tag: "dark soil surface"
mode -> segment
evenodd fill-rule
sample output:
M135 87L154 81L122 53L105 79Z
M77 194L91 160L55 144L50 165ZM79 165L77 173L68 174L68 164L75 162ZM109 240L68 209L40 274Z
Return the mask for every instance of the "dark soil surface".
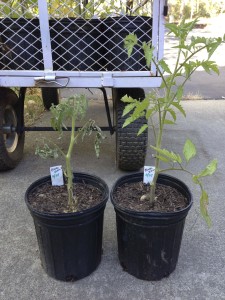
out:
M32 191L29 195L28 201L34 210L41 212L54 213L63 213L68 212L68 201L67 186L52 186L50 182L48 182L38 187ZM74 193L78 200L78 207L77 211L82 211L95 206L100 203L103 199L102 192L97 188L91 185L83 183L74 183Z
M188 205L188 201L180 192L175 189L171 187L160 184L157 185L156 190L156 200L153 206L150 205L150 201L147 199L141 200L141 197L150 191L150 185L143 184L143 182L139 182L135 183L129 183L123 185L116 190L114 197L115 202L122 208L125 208L131 210L146 212L152 211L159 212L173 212L178 211L184 208Z

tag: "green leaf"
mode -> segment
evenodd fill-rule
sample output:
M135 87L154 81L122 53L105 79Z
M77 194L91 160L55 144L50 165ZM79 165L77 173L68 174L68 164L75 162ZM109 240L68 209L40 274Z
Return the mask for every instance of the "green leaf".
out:
M122 127L123 128L127 126L136 120L134 118L130 116L130 117L127 118L124 123Z
M212 71L219 75L219 70L217 64L213 61L203 61L202 64L202 66L207 73L211 74L211 70Z
M214 161L213 159L202 172L197 175L199 177L197 178L208 176L210 176L214 174L217 168L218 162L215 158Z
M167 75L169 76L164 77L165 83L163 80L160 86L161 90L163 88L166 88L166 86L173 86L177 83L174 81L174 79L172 75Z
M52 158L57 159L59 155L58 156L58 152L56 148L51 148L45 143L41 149L38 145L35 151L35 155L37 155L43 159Z
M164 124L173 125L175 124L175 122L167 119L165 119L164 122Z
M170 161L171 160L163 156L157 155L155 157L166 163L169 163Z
M125 116L126 115L133 110L136 106L136 104L135 103L131 103L127 105L126 105L123 111L122 117L123 116Z
M134 103L137 101L131 97L127 95L126 95L122 97L121 100L122 102L127 103Z
M197 175L193 175L192 178L192 180L194 183L199 185L200 183L199 179Z
M148 127L147 123L146 125L145 123L144 126L143 124L139 130L137 135L139 135L143 133Z
M217 49L220 44L219 42L214 42L216 43L210 43L207 48L208 54L208 60L210 58Z
M167 109L167 110L170 114L172 117L175 123L176 119L176 114L174 110L170 108Z
M179 32L178 27L176 24L168 23L166 24L165 25L165 26L168 30L169 28L169 33L167 34L174 33L174 35L178 37Z
M214 65L211 65L210 67L212 71L218 75L220 74L220 72L218 67L215 63Z
M127 51L128 55L129 58L131 56L133 49L133 47L137 44L138 40L136 35L132 33L133 34L130 34L125 37L124 43L124 47Z
M160 66L163 70L163 71L168 73L171 74L172 74L172 73L168 65L165 61L166 60L161 59L163 60L161 60L158 62Z
M195 146L190 139L187 139L184 145L183 149L183 153L185 158L188 163L192 157L193 158L196 154L196 148Z
M176 97L178 101L179 102L180 102L183 96L183 86L178 86L177 90Z
M146 119L148 120L153 114L153 113L157 111L157 108L155 106L152 108L147 110L146 113Z
M170 159L170 161L175 162L182 163L182 160L179 154L175 154L175 153L171 151L171 152L166 149L157 148L157 147L152 146L150 147L156 151L156 155L160 154L161 155L166 157Z
M146 63L146 64L149 68L152 60L154 48L150 46L152 45L149 43L143 42L142 47L142 48L144 52Z
M208 198L208 194L207 193L205 190L202 190L202 192L200 200L200 211L208 226L211 227L212 224L211 219L209 215L207 207L209 202Z
M142 112L147 110L149 106L149 101L146 97L145 99L141 101L137 101L136 103L136 107L133 113L133 116L136 117L138 116L139 117Z
M202 62L202 66L207 73L210 74L210 64L209 66L208 62L204 62L206 61Z
M100 145L103 139L103 137L101 133L99 132L97 132L95 138L94 146L95 150L95 151L97 158L99 158L100 152Z
M186 117L186 113L181 105L177 102L172 102L172 105L178 109L184 116L185 117Z

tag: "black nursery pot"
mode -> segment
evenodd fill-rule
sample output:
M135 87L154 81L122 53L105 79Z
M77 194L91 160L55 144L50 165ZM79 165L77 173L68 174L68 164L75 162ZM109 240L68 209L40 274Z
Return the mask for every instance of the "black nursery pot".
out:
M146 65L143 51L137 46L135 46L131 55L129 59L128 56L127 51L124 47L124 40L127 35L131 33L136 34L139 43L146 42L150 42L152 39L152 18L148 17L138 16L125 16L121 17L110 17L103 20L103 30L105 38L104 45L105 50L106 66L106 70L111 71L140 71L149 70Z
M40 33L39 19L29 19L21 18L15 19L9 18L5 18L0 20L0 32L1 34L0 41L5 46L0 48L0 69L7 70L38 70L44 68L43 62L42 47Z
M96 19L92 19L88 20L80 18L65 18L58 20L50 20L50 32L52 43L53 64L55 70L78 71L97 71L102 69L102 59L100 51L102 42L101 27L100 20Z
M139 182L143 181L143 173L138 173L121 177L114 185L111 192L111 198L116 214L118 249L118 254L120 263L124 270L137 278L152 281L161 279L170 275L175 269L177 264L186 216L192 205L192 196L190 191L184 183L176 178L164 174L160 174L157 182L177 189L180 192L187 198L189 203L186 208L176 212L167 213L153 212L138 212L120 208L114 200L114 193L116 189L126 183Z
M41 262L44 269L48 275L56 279L64 281L75 281L89 275L97 268L101 261L103 224L104 211L108 197L109 192L106 183L101 179L95 176L82 173L74 173L74 182L79 182L86 183L99 188L102 193L102 202L96 206L81 212L57 214L43 213L33 210L28 201L29 194L39 186L51 181L50 176L44 177L34 182L27 190L25 196L25 200L34 221L39 248Z

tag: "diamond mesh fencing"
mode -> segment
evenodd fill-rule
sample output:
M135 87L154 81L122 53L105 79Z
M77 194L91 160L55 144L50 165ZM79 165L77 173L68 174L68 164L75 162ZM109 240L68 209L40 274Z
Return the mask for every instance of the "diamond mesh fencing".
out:
M77 1L68 0L64 1L57 0L53 1L47 1L49 18L49 27L45 30L50 32L51 46L53 65L53 70L72 71L142 71L147 70L142 50L138 47L134 49L132 55L129 59L124 48L124 38L130 33L135 33L140 43L144 41L152 43L152 0L126 0L128 1L116 0L101 1L94 0L88 2L87 0ZM16 0L12 1L0 1L0 70L43 70L44 66L41 39L39 19L41 18L38 8L37 0Z
M37 1L28 0L30 1L1 1L0 8L0 70L36 70L43 69L43 60L40 31L38 15L38 8Z

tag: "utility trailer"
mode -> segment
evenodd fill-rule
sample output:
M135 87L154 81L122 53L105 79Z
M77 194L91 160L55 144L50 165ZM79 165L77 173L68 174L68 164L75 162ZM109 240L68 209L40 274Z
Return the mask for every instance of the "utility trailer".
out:
M161 80L154 65L147 69L142 51L138 48L134 49L133 53L129 59L124 46L124 38L130 33L135 33L140 42L150 42L154 48L154 55L160 59L163 55L164 29L164 19L167 9L167 0L108 0L104 1L98 0L16 0L0 2L0 171L8 170L14 168L22 158L26 131L51 130L51 128L26 127L24 123L24 101L27 87L41 88L43 101L46 108L50 109L51 103L57 104L59 100L58 89L67 88L97 88L102 91L108 122L107 126L102 130L110 130L111 134L115 133L116 147L116 159L118 167L124 170L137 170L144 166L147 143L147 132L137 137L138 130L146 121L143 117L122 130L122 126L125 119L122 115L124 104L120 100L125 94L142 100L145 96L144 88L159 87ZM113 121L110 112L106 88L112 89L113 111ZM20 89L18 93L14 92L15 87Z

